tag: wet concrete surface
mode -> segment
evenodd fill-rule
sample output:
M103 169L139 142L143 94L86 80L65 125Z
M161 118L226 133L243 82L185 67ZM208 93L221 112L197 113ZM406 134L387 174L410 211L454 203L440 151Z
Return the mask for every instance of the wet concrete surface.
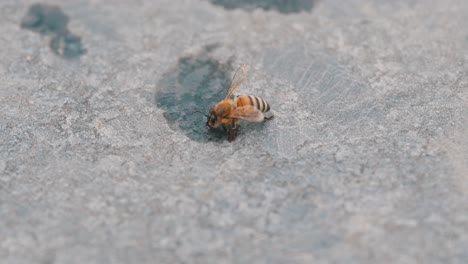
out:
M82 47L81 38L71 33L67 28L69 20L68 16L62 12L62 11L58 6L39 4L34 4L29 9L27 13L21 21L21 27L27 29L38 32L44 35L51 35L50 47L53 52L66 58L73 58L84 53L85 51Z
M210 58L210 50L217 47L213 46L207 47L203 47L201 51L190 56L183 57L179 59L176 69L172 69L165 73L158 86L155 93L156 106L165 111L163 115L166 119L170 127L175 131L184 131L187 136L192 140L204 142L211 141L220 141L225 134L219 129L208 130L203 124L208 120L203 114L208 114L210 108L215 104L224 98L228 90L233 70L232 62L221 63L215 59Z
M0 258L6 263L467 263L468 241L468 119L468 31L466 27L468 4L462 1L256 1L185 1L183 5L170 1L49 1L45 2L1 0L0 6ZM249 65L248 77L236 94L259 95L270 103L275 118L270 123L244 124L235 142L230 144L222 132L206 130L204 113L223 96L235 69L242 63ZM40 3L43 17L54 16L54 27L45 22L31 29L26 18ZM65 44L55 36L79 36L69 50L83 50L75 56L64 56Z
M314 0L240 0L236 1L222 0L210 0L213 4L221 6L229 10L236 9L243 9L249 11L258 9L262 9L267 11L272 10L287 14L289 13L306 12L312 9L314 4Z

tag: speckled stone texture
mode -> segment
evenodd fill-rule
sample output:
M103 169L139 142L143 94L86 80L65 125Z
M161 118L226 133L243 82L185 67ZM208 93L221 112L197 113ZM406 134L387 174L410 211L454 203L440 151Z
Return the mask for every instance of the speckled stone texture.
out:
M35 0L1 0L0 9L0 263L90 263L279 263L468 263L468 1L446 0L355 0L289 1L159 0L49 0L43 3L42 15L56 14L60 19L39 19L29 27L21 26ZM264 97L271 105L275 118L272 122L243 125L236 141L228 144L224 133L205 130L205 117L194 110L205 112L224 95L233 72L242 62L249 65L248 79L237 92ZM56 33L41 35L37 28L73 34L71 40Z

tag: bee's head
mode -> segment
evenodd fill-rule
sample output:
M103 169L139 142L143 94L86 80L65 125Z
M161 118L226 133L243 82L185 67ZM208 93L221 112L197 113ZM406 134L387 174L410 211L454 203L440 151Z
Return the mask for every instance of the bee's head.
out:
M211 128L214 128L218 126L220 124L217 121L217 116L213 108L211 108L208 115L207 116L207 121L206 125Z

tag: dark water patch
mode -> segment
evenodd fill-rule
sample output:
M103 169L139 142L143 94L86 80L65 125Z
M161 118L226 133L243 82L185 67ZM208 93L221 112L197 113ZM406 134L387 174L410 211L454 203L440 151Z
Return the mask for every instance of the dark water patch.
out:
M21 22L21 27L45 35L51 36L50 47L54 53L65 58L72 58L80 56L86 52L82 45L80 37L70 32L67 28L69 20L68 16L57 6L42 4L34 4L29 9L27 13Z
M235 1L229 0L210 0L213 4L222 6L226 9L230 10L235 9L242 9L246 10L251 11L255 9L271 10L275 10L281 13L286 13L284 14L293 13L297 13L303 11L310 12L314 5L315 0L239 0Z
M33 4L30 8L26 16L22 19L21 26L30 30L38 32L42 34L64 34L68 31L67 26L69 20L68 16L63 13L61 9L57 6L48 5L42 4Z
M72 34L68 34L64 35L57 35L53 37L50 43L50 47L54 53L63 57L68 58L73 58L79 56L85 52L82 46L80 37Z
M179 59L177 66L165 75L159 83L155 99L157 106L165 111L163 114L171 128L175 131L181 131L193 140L201 142L215 141L221 142L227 138L225 133L221 128L216 130L210 130L205 126L206 122L206 117L199 113L193 113L197 110L207 114L210 108L216 103L223 99L227 91L231 76L234 72L234 68L231 61L222 63L210 56L211 46L204 48L204 51L196 55L183 57Z

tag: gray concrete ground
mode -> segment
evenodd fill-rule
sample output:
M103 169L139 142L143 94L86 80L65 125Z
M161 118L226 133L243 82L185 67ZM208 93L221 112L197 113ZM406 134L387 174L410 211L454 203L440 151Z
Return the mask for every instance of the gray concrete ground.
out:
M35 1L1 0L0 7L0 257L2 263L468 263L468 65L468 1L451 0L282 1L164 0L85 0L49 1L28 11ZM261 96L271 103L275 119L264 124L244 124L235 143L228 143L223 133L206 131L204 117L193 110L207 111L225 92L230 77L241 62L250 65L248 79L237 92Z

